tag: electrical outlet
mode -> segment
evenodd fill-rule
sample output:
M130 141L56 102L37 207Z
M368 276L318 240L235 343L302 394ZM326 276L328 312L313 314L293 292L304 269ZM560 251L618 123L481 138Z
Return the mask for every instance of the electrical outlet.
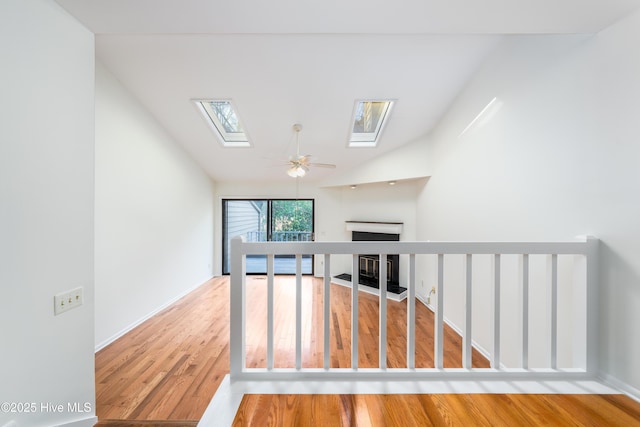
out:
M436 293L436 287L434 286L432 286L431 290L428 295L427 298L427 305L431 305L431 295Z
M79 287L72 290L62 293L58 294L54 296L54 315L58 315L77 307L83 304L83 287Z

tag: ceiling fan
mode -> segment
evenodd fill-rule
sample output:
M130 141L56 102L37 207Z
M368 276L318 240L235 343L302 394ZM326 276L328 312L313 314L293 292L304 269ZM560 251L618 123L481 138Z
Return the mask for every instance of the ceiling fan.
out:
M296 178L305 176L309 169L309 167L335 168L336 166L332 164L320 163L312 163L310 160L311 155L300 155L299 134L302 129L302 124L294 124L293 129L296 134L296 157L289 157L287 174L292 177Z

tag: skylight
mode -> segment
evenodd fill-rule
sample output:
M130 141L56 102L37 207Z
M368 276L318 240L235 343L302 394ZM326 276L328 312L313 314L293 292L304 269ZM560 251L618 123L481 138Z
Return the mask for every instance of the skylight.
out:
M355 103L353 118L353 126L349 141L349 147L375 147L377 143L390 112L393 102L390 100L360 100Z
M247 147L251 146L248 137L245 133L236 110L233 104L230 100L199 100L194 101L200 110L220 139L223 146L228 147Z

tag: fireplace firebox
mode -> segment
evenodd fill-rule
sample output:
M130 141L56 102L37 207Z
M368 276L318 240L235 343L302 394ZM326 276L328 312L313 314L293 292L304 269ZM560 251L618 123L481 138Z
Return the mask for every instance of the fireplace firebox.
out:
M363 254L359 256L359 283L370 287L379 288L379 255L371 254ZM403 292L407 289L399 287L399 255L395 254L387 255L387 275L386 279L388 292L399 293ZM356 231L352 231L352 241L400 241L400 234Z

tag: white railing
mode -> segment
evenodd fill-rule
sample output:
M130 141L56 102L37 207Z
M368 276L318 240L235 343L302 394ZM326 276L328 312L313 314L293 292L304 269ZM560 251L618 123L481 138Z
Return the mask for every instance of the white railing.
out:
M313 241L313 233L308 231L273 231L271 234L271 241L276 242L286 242ZM270 235L265 231L250 231L246 233L246 242L265 242Z
M597 282L598 240L590 237L574 242L310 242L279 243L275 242L248 243L238 236L231 241L231 261L230 380L335 380L344 381L369 379L383 381L410 379L528 379L533 380L556 379L583 379L595 377L598 365ZM330 368L330 304L325 303L323 310L324 336L323 340L324 356L323 367L302 368L302 288L301 257L310 254L323 256L324 301L330 301L331 265L332 255L351 255L352 281L358 283L358 254L380 254L380 278L386 278L386 254L399 254L407 258L407 329L406 368L387 368L387 312L386 283L381 283L379 305L379 366L375 368L358 368L358 292L351 292L351 368ZM296 255L295 368L274 368L274 284L273 261L275 255ZM246 368L246 278L245 263L247 255L266 255L268 260L267 287L267 347L266 368ZM434 324L434 368L419 368L415 366L416 306L416 256L429 255L438 259L435 274L437 278ZM451 255L464 257L463 275L465 283L464 301L465 313L461 324L462 346L462 368L443 368L444 323L445 259ZM546 255L549 293L549 367L533 369L529 365L530 343L530 256ZM492 320L492 344L488 352L491 368L472 368L472 294L474 287L474 259L476 255L491 256ZM571 368L558 368L558 313L563 308L558 305L558 256L574 255L573 271L570 275L574 285L573 300L584 321L583 336L574 352L574 360L580 361ZM505 255L519 257L519 292L521 296L520 343L501 342L501 262ZM505 345L519 346L520 362L517 368L505 368L501 359L501 348Z

